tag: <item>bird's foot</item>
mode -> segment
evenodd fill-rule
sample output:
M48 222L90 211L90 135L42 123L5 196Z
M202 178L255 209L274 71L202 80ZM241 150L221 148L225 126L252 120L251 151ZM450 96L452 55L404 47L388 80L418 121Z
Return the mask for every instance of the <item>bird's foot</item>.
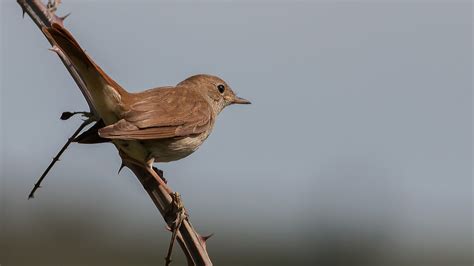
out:
M188 216L185 209L179 193L175 192L170 194L172 198L172 202L171 202L167 211L166 210L165 218L169 226L169 228L172 233L169 248L167 254L165 258L165 265L170 265L172 260L171 258L172 254L173 247L179 230L183 222Z
M47 6L46 6L49 12L54 13L57 9L61 3L61 0L48 0Z
M183 220L188 217L188 215L184 206L184 204L181 198L181 196L178 192L174 192L170 194L172 200L165 213L165 217L169 223L170 221L173 226L172 225L171 229L175 228L179 223Z

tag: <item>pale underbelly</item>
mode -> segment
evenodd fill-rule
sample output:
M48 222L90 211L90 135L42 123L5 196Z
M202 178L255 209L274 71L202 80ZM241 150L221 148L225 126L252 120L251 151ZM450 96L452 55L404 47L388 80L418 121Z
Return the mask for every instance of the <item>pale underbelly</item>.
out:
M204 142L205 138L199 136L187 137L179 139L171 139L151 140L145 141L146 145L151 157L154 157L155 162L166 162L175 161L184 158L188 156L198 149L200 145Z
M188 156L198 149L201 144L205 141L209 134L208 131L197 135L187 137L166 139L146 140L113 140L127 155L136 160L145 164L149 159L153 158L155 162L169 162L178 160Z

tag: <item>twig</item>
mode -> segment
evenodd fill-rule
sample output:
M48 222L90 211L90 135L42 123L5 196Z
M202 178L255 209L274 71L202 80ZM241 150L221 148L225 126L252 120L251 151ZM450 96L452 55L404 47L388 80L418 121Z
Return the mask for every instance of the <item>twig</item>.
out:
M35 184L28 197L28 199L34 198L34 194L35 192L40 186L43 180L54 165L59 159L60 157L67 148L85 127L94 121L93 119L89 118L88 119L84 121L72 135L53 159L52 161Z
M120 155L124 165L128 167L138 178L170 228L172 228L175 216L171 217L167 211L170 207L172 200L164 187L159 185L155 178L143 167L133 163L119 150ZM207 237L200 236L191 225L189 218L185 218L177 231L177 239L188 261L188 265L213 265L206 250L206 242ZM62 25L65 17L59 17L55 15L52 9L48 9L40 0L17 0L24 13L27 13L39 28L48 27L54 22ZM89 105L89 106L97 121L101 119L96 112L83 80L66 56L60 52L56 52L80 89ZM58 8L56 3L55 8Z

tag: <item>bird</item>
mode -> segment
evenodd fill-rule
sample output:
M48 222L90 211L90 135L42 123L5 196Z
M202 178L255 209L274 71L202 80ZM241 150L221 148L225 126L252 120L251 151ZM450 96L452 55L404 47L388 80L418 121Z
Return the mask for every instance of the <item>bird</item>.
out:
M126 90L104 72L81 47L69 31L59 24L54 23L49 27L43 27L42 31L51 43L53 51L64 54L84 81L86 90L82 92L90 105L100 118L98 123L78 137L78 142L90 143L112 141L118 148L120 152L126 154L129 159L147 169L162 186L164 181L159 177L153 169L153 164L158 163L176 161L188 156L197 150L210 135L214 127L218 115L225 107L236 104L251 104L248 100L237 96L228 84L222 79L216 76L207 74L197 74L185 79L174 86L158 87L135 93Z

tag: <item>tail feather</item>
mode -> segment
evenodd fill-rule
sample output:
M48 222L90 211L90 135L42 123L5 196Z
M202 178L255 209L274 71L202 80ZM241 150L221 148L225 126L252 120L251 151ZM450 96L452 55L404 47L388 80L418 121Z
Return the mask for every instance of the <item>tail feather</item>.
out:
M50 27L45 27L42 29L47 38L53 43L53 45L60 49L71 62L85 83L87 91L83 92L89 103L92 103L101 116L111 116L109 115L105 114L111 112L111 109L115 108L113 102L127 94L129 94L120 85L111 78L86 54L79 44L69 32L65 28L60 25L55 23ZM107 97L113 98L112 105L110 100ZM110 94L116 94L111 96Z

